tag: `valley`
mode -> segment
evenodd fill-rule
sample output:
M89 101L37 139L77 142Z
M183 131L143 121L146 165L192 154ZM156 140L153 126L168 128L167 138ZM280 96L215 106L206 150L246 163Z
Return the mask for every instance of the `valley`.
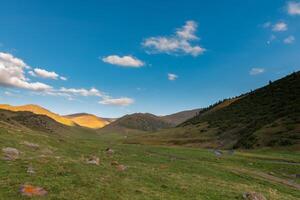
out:
M297 72L247 94L219 102L207 108L181 112L166 116L157 116L147 113L137 113L111 120L84 113L62 116L35 105L17 106L1 105L0 114L0 199L27 199L30 195L42 199L199 199L245 199L247 195L262 195L267 199L295 200L300 198L300 185L299 172L300 166L299 137L299 113L300 76Z
M92 131L80 130L71 132L47 133L36 131L10 129L1 127L0 142L1 149L5 147L16 147L20 153L18 159L9 161L0 159L0 199L28 199L19 193L20 186L26 184L42 187L47 191L47 195L40 199L98 199L238 199L242 199L244 194L248 192L255 192L263 194L267 199L284 199L288 200L300 198L299 188L300 182L296 175L299 171L300 161L300 153L286 149L263 149L252 151L239 150L231 154L227 151L222 151L222 156L216 156L213 150L181 147L173 147L146 145L134 145L124 144L124 137L113 134L96 134ZM99 165L88 164L86 160L91 156L97 156L100 160ZM114 164L116 162L123 165L127 168L121 172ZM24 141L38 145L38 149L25 145ZM113 154L107 154L106 148L112 148ZM28 173L28 167L33 169L35 173Z

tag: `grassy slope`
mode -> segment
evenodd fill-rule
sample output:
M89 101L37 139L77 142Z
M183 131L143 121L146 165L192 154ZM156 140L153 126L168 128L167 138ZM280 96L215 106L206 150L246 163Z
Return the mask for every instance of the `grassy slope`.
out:
M159 117L152 114L146 113L134 113L136 114L126 115L124 116L111 123L105 127L99 132L121 132L125 133L131 130L148 131L154 131L165 128L169 128L173 125L163 120Z
M188 110L172 114L168 115L162 116L160 118L170 123L171 124L178 125L193 117L197 114L198 114L201 109L195 109L193 110Z
M0 199L12 200L21 199L28 199L17 193L20 185L27 183L43 187L49 191L48 196L39 199L131 199L179 199L240 199L244 191L255 191L263 193L269 199L291 200L300 198L299 190L287 185L263 178L259 175L252 174L255 172L265 174L272 171L272 176L287 180L292 179L300 184L292 175L298 172L300 160L300 154L296 152L263 151L257 152L239 152L235 155L216 158L213 153L208 150L191 149L180 147L165 147L142 145L130 145L122 144L123 138L119 135L110 134L98 135L91 131L80 129L70 133L62 133L56 134L25 130L16 131L7 127L0 129L0 148L7 147L16 147L22 152L20 159L15 161L5 161L0 158ZM91 155L100 156L101 166L87 165L83 159ZM118 172L109 163L114 160L126 165L128 169L124 172ZM24 140L41 145L39 150L33 150L21 144ZM114 148L115 152L112 157L107 156L103 150L108 147ZM30 175L25 172L30 164L36 170L36 175ZM295 164L286 164L293 161Z
M157 144L169 144L195 146L209 147L238 148L254 148L268 146L272 147L283 146L292 146L299 147L300 139L300 71L270 84L269 85L237 98L222 102L200 112L200 114L184 123L175 129L164 130L157 133L149 134L142 138L136 138L131 142L137 142Z
M76 114L65 116L65 117L70 119L75 123L83 127L85 127L95 129L101 128L105 126L111 122L108 121L91 114L87 114L83 113L82 114L78 113L80 114Z
M26 111L41 115L45 115L62 124L70 126L74 126L76 124L71 120L69 119L54 113L48 110L37 105L31 105L33 104L21 106L12 106L4 104L0 104L0 109L3 109L13 111Z

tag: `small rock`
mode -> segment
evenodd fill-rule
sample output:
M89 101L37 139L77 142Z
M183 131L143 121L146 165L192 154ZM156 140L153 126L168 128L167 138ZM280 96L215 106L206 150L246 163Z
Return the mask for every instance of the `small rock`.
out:
M223 153L219 150L214 150L214 154L218 157L221 157Z
M246 200L266 200L266 199L262 194L254 192L247 192L243 194L243 198Z
M27 141L23 141L25 142L20 143L26 146L36 150L37 149L39 149L39 145L34 143L31 143Z
M295 174L295 177L299 179L300 178L300 174Z
M4 160L8 160L12 161L18 159L19 157L20 152L15 148L9 147L4 148L2 149L4 156Z
M27 170L27 173L32 174L30 175L35 174L35 172L32 166L29 166Z
M99 158L95 156L91 156L91 157L87 159L86 163L89 164L99 165L100 161L100 159Z
M117 168L118 171L124 171L128 168L124 165L118 165Z
M108 148L105 150L108 155L112 155L114 152L114 150L110 148Z
M36 187L31 185L23 185L22 187L21 185L20 191L22 195L30 197L35 196L45 196L48 192L44 189L40 187Z

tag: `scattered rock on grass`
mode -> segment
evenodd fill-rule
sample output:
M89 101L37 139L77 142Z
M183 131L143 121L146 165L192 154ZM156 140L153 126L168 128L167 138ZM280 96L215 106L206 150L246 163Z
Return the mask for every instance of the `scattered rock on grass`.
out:
M128 168L124 165L121 164L117 166L117 170L121 172L122 171L124 171Z
M21 186L20 191L23 196L29 196L27 197L38 196L45 196L48 192L44 189L40 187L36 187L31 185L26 185L28 184Z
M32 166L29 166L27 169L27 173L32 175L36 173L35 172Z
M108 155L112 155L114 152L114 150L110 148L108 148L105 150Z
M19 157L20 152L15 148L9 147L4 148L2 149L4 156L4 160L8 160L12 161L18 159Z
M95 156L92 156L86 160L86 163L89 164L99 165L100 161L100 159L99 158Z
M223 153L219 150L214 150L214 152L215 156L220 157L221 157Z
M243 194L243 198L246 200L266 200L266 199L262 194L254 192L246 192Z
M37 144L26 141L25 141L20 144L22 144L26 146L36 150L37 149L39 149L39 145Z

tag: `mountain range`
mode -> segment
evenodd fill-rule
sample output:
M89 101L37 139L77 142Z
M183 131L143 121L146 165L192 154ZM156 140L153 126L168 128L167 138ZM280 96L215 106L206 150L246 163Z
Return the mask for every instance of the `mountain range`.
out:
M33 105L33 104L18 106L13 106L6 104L0 104L0 109L5 110L17 112L20 111L25 111L33 113L39 115L43 115L48 117L52 119L57 122L66 126L79 126L87 128L95 129L99 129L105 127L106 130L116 130L121 131L126 129L142 131L156 131L163 128L168 128L173 127L181 123L194 116L198 113L200 109L185 111L164 116L157 116L152 114L146 113L136 113L124 116L118 119L116 118L105 118L99 117L95 115L86 113L79 113L67 115L63 116L52 112L38 105Z
M37 105L12 106L5 104L0 104L0 125L9 129L29 129L46 132L57 133L62 129L66 132L71 132L79 128L85 128L91 130L98 130L94 133L116 133L130 135L130 133L141 133L128 138L127 143L143 143L194 146L213 148L248 148L271 147L299 146L300 142L300 72L296 72L281 79L273 82L271 80L268 85L237 97L223 100L203 109L188 110L165 116L158 116L148 113L136 113L124 116L117 119L102 118L88 113L79 113L70 115L62 116Z

